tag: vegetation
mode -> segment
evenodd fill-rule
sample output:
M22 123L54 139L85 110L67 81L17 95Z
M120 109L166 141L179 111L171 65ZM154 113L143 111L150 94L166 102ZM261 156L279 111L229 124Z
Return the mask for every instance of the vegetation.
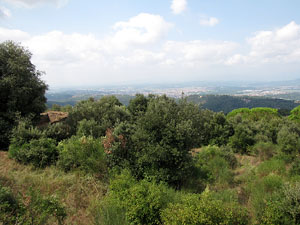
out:
M31 53L21 46L11 41L0 43L0 97L1 101L0 108L0 148L5 150L8 146L11 132L17 121L18 115L23 117L31 115L32 119L36 119L40 113L44 111L46 102L45 93L47 86L40 78L42 73L36 69L34 65L31 62Z
M79 102L73 107L56 107L69 113L68 119L56 123L36 126L31 116L19 114L13 123L17 124L11 129L9 152L0 152L0 223L5 224L171 224L255 224L299 224L300 180L299 172L300 134L299 122L297 118L298 108L292 110L291 116L283 116L277 109L262 107L236 109L226 115L201 108L183 98L179 101L163 96L144 96L139 94L124 107L115 96L107 96L97 100L92 98Z
M228 113L235 109L243 108L247 108L268 107L276 109L280 109L281 114L285 114L294 108L299 105L293 101L289 100L286 100L278 98L277 99L264 97L237 96L223 95L206 95L202 96L196 95L188 96L188 100L196 104L201 104L203 108L211 110L215 112L219 112L221 111L227 114Z

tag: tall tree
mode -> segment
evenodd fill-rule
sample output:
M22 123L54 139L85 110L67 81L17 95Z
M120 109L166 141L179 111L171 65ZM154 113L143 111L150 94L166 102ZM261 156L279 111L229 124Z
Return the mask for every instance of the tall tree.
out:
M7 41L0 44L0 128L0 149L4 149L8 147L9 143L9 137L12 129L16 122L17 115L24 116L32 115L37 118L37 117L45 108L45 101L46 103L45 92L48 86L41 79L42 72L38 71L32 63L31 58L32 54L26 49L19 44L11 41Z

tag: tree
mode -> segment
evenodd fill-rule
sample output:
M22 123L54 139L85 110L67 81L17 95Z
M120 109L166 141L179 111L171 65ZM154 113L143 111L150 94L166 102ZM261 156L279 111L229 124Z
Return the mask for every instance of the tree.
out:
M289 117L290 119L295 121L300 122L300 106L295 107L291 112L291 115Z
M138 179L150 178L159 182L163 181L179 189L189 177L192 171L192 160L190 150L195 147L201 146L205 141L205 136L204 124L206 121L205 111L201 110L198 106L183 100L178 103L173 99L169 98L165 96L151 96L147 98L148 104L135 104L135 106L144 106L142 107L131 107L139 110L132 110L137 113L135 119L132 123L120 123L114 130L112 135L107 132L106 139L109 144L107 151L109 152L108 159L110 166L114 166L129 167L133 175ZM131 106L137 102L145 102L140 100L145 98L142 96L137 96L137 101L131 101Z
M45 110L45 102L46 104L45 92L47 89L47 85L40 79L42 72L38 71L32 63L31 60L31 53L26 49L20 45L11 41L7 41L0 44L0 128L1 126L0 135L0 149L4 149L8 147L9 143L9 137L13 127L16 123L18 116L25 117L31 115L33 119L38 117L41 112Z

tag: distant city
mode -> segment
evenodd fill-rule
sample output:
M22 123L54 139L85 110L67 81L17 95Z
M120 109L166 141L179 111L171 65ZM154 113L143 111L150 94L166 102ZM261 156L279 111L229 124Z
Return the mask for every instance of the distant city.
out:
M170 97L179 98L183 96L198 95L221 95L244 96L270 97L291 100L300 101L300 80L293 80L291 81L263 82L256 83L250 82L199 82L176 84L163 84L141 85L116 86L94 87L53 88L49 90L46 95L48 101L66 102L69 101L78 101L92 97L99 98L106 95L127 96L133 96L138 93L146 95L153 94L162 95L164 94Z

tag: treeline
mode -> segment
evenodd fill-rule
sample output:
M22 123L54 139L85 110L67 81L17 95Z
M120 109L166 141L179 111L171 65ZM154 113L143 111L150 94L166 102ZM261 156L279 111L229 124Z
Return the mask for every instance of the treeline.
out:
M279 113L283 115L289 115L290 111L291 110L300 104L292 100L288 100L275 98L259 97L241 96L219 95L202 95L204 96L196 95L191 95L187 97L187 101L195 103L200 105L203 109L207 109L211 110L215 112L223 112L226 114L230 112L235 109L242 108L246 108L267 107L279 109ZM56 105L63 106L69 105L74 106L78 100L72 98L68 95L62 95L58 94L53 96L48 96L47 107L51 108ZM127 95L117 95L118 99L123 105L128 106L131 99L135 97ZM96 100L100 98L104 96L97 96ZM84 97L88 99L88 96Z
M45 126L38 126L29 118L20 118L18 125L13 129L8 154L20 163L32 165L36 170L52 166L69 173L76 171L93 176L107 184L106 194L94 200L92 214L95 224L217 224L300 224L300 169L299 165L300 139L300 106L293 109L290 116L282 116L275 108L245 108L234 110L226 115L222 112L217 113L200 107L184 98L177 101L168 97L152 95L146 96L139 94L125 107L115 96L107 96L97 100L92 98L79 102L73 107L69 106L63 107L55 106L55 110L66 111L70 114L65 121ZM1 187L0 196L0 218L7 224L27 220L28 211L22 207L22 198L10 192L7 187ZM38 214L48 215L52 222L63 223L69 211L59 203L59 199L52 200L44 196L35 195L39 200L34 206L41 209ZM44 224L50 223L43 217Z
M279 113L286 115L290 113L288 112L300 104L294 101L290 100L272 98L260 97L240 96L220 95L205 95L201 96L197 95L192 95L187 97L188 101L190 101L196 104L200 104L203 108L211 110L215 112L223 112L226 114L230 112L235 109L242 108L246 108L267 107L279 109Z

